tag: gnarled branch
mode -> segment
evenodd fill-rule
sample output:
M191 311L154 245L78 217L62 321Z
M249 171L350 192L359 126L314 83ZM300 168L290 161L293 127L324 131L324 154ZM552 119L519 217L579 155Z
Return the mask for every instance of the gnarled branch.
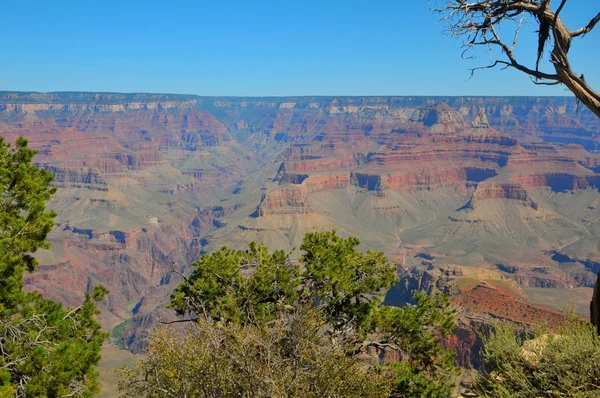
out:
M586 26L576 30L570 32L571 37L576 37L584 35L590 32L600 20L600 11Z
M499 48L506 59L497 59L489 65L471 69L471 74L480 69L487 69L499 66L516 69L530 76L535 84L550 85L563 84L588 108L600 118L600 94L593 90L581 75L574 72L571 67L568 56L572 39L589 33L600 20L599 12L585 27L572 31L565 26L560 15L568 0L561 0L555 11L551 7L552 0L478 0L470 2L466 0L444 0L442 6L432 10L442 15L441 21L448 25L448 31L451 36L463 38L463 59L468 51L481 46L486 47L491 52L493 48ZM527 15L538 23L538 45L535 65L528 66L518 60L514 52L522 26ZM504 26L506 22L516 23L511 45L506 43L498 33L498 26ZM554 69L554 73L540 70L542 57L547 46L551 46L549 63Z

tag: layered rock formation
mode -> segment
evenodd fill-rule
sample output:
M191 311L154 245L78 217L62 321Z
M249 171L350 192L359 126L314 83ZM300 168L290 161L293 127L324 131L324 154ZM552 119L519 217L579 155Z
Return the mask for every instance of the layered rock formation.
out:
M38 152L36 163L53 173L59 190L51 204L59 213L58 224L51 236L53 250L40 254L42 266L26 279L29 285L73 305L95 284L105 284L112 291L102 319L109 328L121 323L122 339L138 350L144 329L157 317L170 316L163 306L178 280L169 271L189 272L189 264L202 253L224 246L243 247L254 239L275 248L297 248L305 232L335 228L342 234L359 236L365 247L382 250L404 267L420 270L449 267L478 282L469 294L466 290L456 303L465 308L495 285L489 280L506 280L527 288L513 308L529 308L527 289L566 289L592 287L600 260L597 238L600 233L600 156L595 152L600 124L588 111L578 109L574 100L565 98L454 98L384 97L218 98L143 94L39 93L0 93L0 135L11 141L24 134ZM496 304L482 307L465 324L485 313L517 319L518 315L498 313L511 299L494 293Z

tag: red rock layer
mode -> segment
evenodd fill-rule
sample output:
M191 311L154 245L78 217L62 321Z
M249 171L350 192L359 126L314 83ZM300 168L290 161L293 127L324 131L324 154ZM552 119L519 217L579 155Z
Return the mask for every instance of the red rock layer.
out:
M471 200L470 205L471 208L477 208L478 203L486 199L506 199L520 201L527 205L537 210L538 205L532 201L527 191L518 183L502 183L484 182L479 184Z

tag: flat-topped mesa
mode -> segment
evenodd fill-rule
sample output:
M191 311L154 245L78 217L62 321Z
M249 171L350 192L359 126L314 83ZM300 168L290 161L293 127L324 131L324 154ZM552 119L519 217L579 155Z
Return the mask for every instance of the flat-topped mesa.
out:
M475 209L483 201L487 199L507 199L521 202L525 206L527 206L537 210L538 206L530 197L527 191L518 183L510 183L504 182L500 183L496 182L489 182L485 182L479 183L471 199L467 205L468 208Z
M310 206L310 201L305 191L301 188L297 189L292 188L288 189L282 188L266 193L264 193L256 210L252 215L252 217L260 217L268 215L304 214L311 214L315 212Z
M338 189L347 187L350 183L350 173L342 171L335 174L319 175L311 176L305 179L302 183L302 187L307 194L319 192L327 190Z
M367 162L365 154L359 153L353 153L353 154L334 157L323 158L315 156L304 160L287 160L282 163L274 180L282 184L291 183L296 184L300 184L312 173L339 173L343 171L348 172L355 169L361 165Z

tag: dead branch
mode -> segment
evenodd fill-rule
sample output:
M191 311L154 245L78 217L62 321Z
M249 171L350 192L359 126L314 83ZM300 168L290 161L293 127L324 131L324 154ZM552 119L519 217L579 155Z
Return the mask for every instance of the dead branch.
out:
M191 322L193 323L197 321L199 319L197 318L182 319L170 321L164 321L160 319L156 318L156 320L160 323L164 325L168 325L180 323L186 323Z
M586 26L576 30L570 32L571 37L576 37L585 35L591 31L600 20L600 11Z
M590 87L581 74L575 73L571 67L568 56L572 39L576 37L584 36L592 30L600 20L600 12L584 27L571 31L565 26L560 15L569 0L561 0L555 11L551 7L551 0L478 0L470 2L466 0L444 0L442 6L432 10L441 15L441 21L448 26L449 35L463 39L463 58L467 58L470 51L482 46L491 53L493 48L499 48L506 59L498 59L486 66L482 66L471 69L471 76L476 70L493 68L497 66L516 69L530 76L535 84L548 85L564 84L583 104L600 118L600 95ZM535 65L527 66L516 58L515 51L526 15L532 17L538 24L538 44ZM500 26L504 26L508 23L516 24L510 45L505 42L498 33ZM547 47L550 51L549 66L553 67L554 72L540 70L542 58Z

